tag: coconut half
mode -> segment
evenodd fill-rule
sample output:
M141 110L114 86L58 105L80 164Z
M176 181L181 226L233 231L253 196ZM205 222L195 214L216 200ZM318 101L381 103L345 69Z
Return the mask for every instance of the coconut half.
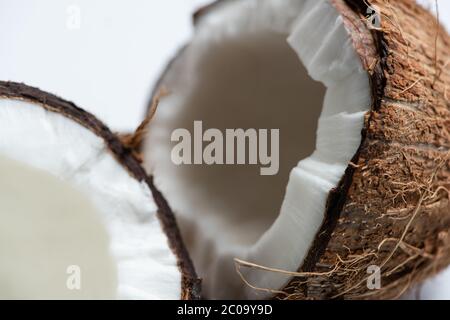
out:
M175 220L169 208L136 159L107 128L90 114L55 96L21 84L0 81L0 215L2 222L0 229L0 299L187 299L198 298L198 282L191 263L180 237Z
M146 168L154 175L155 183L176 213L186 243L200 276L204 279L204 295L209 298L268 298L272 297L301 299L346 298L395 298L411 286L441 269L450 262L448 232L450 227L449 186L450 117L447 85L450 81L450 74L446 59L450 58L450 39L431 14L411 1L275 0L231 0L217 2L199 11L195 17L195 34L192 40L169 65L159 84L170 91L171 95L163 99L143 144ZM176 129L186 129L194 135L194 121L201 121L205 129L280 129L280 172L273 176L261 176L258 167L247 165L176 165L170 160L175 143L170 139ZM381 272L381 288L373 288L369 283L378 267Z

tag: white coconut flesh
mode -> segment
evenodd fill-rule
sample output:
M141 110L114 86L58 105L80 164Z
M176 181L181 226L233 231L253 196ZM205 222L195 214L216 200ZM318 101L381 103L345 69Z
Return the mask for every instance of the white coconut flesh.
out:
M176 257L169 246L168 240L156 215L157 209L148 186L134 178L115 158L102 139L86 128L60 114L47 111L41 106L30 102L0 98L0 235L0 298L11 299L181 299L181 276Z
M197 22L194 39L171 65L161 82L172 93L161 101L157 115L151 125L144 149L148 169L155 177L156 184L170 203L178 218L183 235L199 276L203 278L203 294L209 298L267 298L272 294L250 288L237 273L233 259L237 258L262 266L294 272L301 266L324 219L326 201L331 189L337 186L360 144L365 113L370 109L371 101L369 79L354 49L349 35L338 12L328 1L272 0L225 1L210 10ZM247 165L226 166L220 165L175 165L171 160L171 151L177 143L170 140L174 129L185 128L193 134L193 124L196 120L203 121L203 129L214 128L222 130L230 128L280 129L280 171L276 176L260 176L260 167ZM246 280L255 287L280 290L290 281L289 275L243 268L242 272Z
M97 212L85 196L67 184L44 172L0 156L0 168L1 174L0 191L0 254L2 262L0 266L0 299L33 299L98 298L115 298L116 276L115 266L109 254L107 233L98 219Z

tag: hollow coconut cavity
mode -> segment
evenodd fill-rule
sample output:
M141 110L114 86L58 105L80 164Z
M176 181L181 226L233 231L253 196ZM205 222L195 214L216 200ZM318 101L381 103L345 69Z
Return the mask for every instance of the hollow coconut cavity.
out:
M204 279L203 294L209 298L278 298L313 299L363 296L369 292L368 297L395 297L402 290L448 264L448 258L438 260L432 273L428 264L414 265L424 256L409 257L410 252L399 249L407 239L412 246L436 251L446 246L436 235L446 233L449 227L448 200L441 186L448 184L449 106L445 101L444 80L449 77L447 68L434 80L433 64L443 66L445 61L432 62L429 53L435 37L417 31L408 17L419 18L424 25L437 27L431 15L411 1L388 3L357 1L318 1L232 0L215 3L197 13L194 38L170 64L159 84L172 93L161 102L143 145L146 166L155 177L155 182L177 215L183 236L200 276ZM227 129L279 129L279 165L252 165L222 165L220 159L208 164L194 156L213 141L207 134L201 143L203 133L210 128L216 129L214 137L222 135L225 143ZM181 154L192 163L178 165L173 160L174 148L182 139L178 129L191 133L191 155ZM380 266L384 289L372 291L365 285L370 265ZM438 50L442 57L449 53L448 37L442 29ZM390 48L400 48L402 55L395 57L389 52ZM414 72L424 73L423 81L417 83ZM412 48L415 39L429 47ZM404 24L403 31L393 23L397 18ZM423 203L433 203L435 209L422 208ZM420 122L423 126L410 127L408 121ZM367 12L379 15L367 18ZM424 196L426 180L428 193ZM417 205L420 212L414 214Z
M326 200L331 189L336 187L360 145L365 113L371 108L369 78L355 52L349 35L338 12L330 3L322 1L233 1L220 5L198 21L195 38L171 67L164 78L164 85L173 93L161 102L157 116L152 124L147 143L146 156L157 183L177 213L191 253L204 280L204 294L213 298L255 298L254 291L246 286L235 271L234 257L262 265L296 272L305 257L324 219ZM201 120L205 129L216 128L222 131L235 128L280 129L279 171L262 177L259 166L242 165L230 166L208 165L176 166L170 159L173 144L168 138L176 128L186 128L194 133L193 127L196 120ZM273 273L249 272L244 275L252 283L261 288L282 288L290 278Z
M138 163L108 129L91 115L62 99L21 84L0 82L0 215L2 222L0 229L0 299L188 299L198 297L198 285L192 266L182 243L173 217L157 191Z

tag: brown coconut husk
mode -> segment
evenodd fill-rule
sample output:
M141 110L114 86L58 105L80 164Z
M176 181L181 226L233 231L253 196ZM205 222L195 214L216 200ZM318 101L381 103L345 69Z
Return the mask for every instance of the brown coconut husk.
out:
M243 279L253 289L272 293L279 299L396 299L413 286L434 275L450 264L450 67L450 37L432 14L411 0L330 0L342 16L352 39L355 50L370 78L372 97L372 106L366 117L360 146L341 181L328 197L325 219L303 264L296 273L288 272L237 260L237 272L242 268L253 268L294 277L286 288L257 288ZM381 267L381 290L371 290L367 286L369 265ZM381 19L381 26L371 26L366 16L369 6L376 8ZM216 9L223 0L219 0L195 13L194 22Z
M148 131L151 122L156 114L161 98L169 95L169 91L163 87L153 96L152 102L145 118L142 122L136 129L133 133L123 134L119 134L119 138L126 148L133 151L136 158L141 162L143 161L141 152L140 151L140 147Z
M72 120L89 130L105 141L105 144L120 164L136 179L141 182L145 182L149 186L158 207L158 218L168 238L169 245L177 258L179 268L182 275L181 294L181 299L185 300L200 299L200 282L197 276L192 263L182 240L174 215L169 206L161 194L154 185L152 177L148 176L134 155L132 150L125 146L116 135L111 132L105 125L91 114L79 108L73 103L41 90L18 83L0 81L0 98L19 100L25 100L45 109L45 110L59 114Z
M293 279L285 291L287 299L319 299L330 298L353 299L393 299L399 297L414 285L435 274L450 264L450 103L446 96L447 85L450 81L450 70L443 68L450 56L450 38L444 29L437 24L434 16L411 0L389 1L370 1L370 5L378 7L381 20L381 28L372 28L364 19L369 1L333 0L333 4L342 15L352 38L355 47L371 79L373 103L370 113L366 117L361 146L338 187L329 197L327 217L300 271L324 274ZM381 290L371 290L367 287L369 265L381 267Z

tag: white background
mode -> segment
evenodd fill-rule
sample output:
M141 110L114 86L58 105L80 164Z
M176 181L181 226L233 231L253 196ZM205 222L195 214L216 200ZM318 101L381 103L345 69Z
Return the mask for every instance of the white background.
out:
M188 40L191 33L191 12L209 0L27 0L0 0L0 79L24 82L59 95L94 113L116 131L131 131L142 120L152 87L168 60L182 44ZM423 298L450 298L450 270L447 273L429 282L423 289L421 294ZM450 30L450 0L439 0L441 20ZM79 8L81 13L80 28L74 28L69 19L74 9ZM420 0L433 9L434 0Z
M191 33L191 13L208 0L0 0L0 79L22 82L59 95L94 113L115 130L130 130L135 128L142 119L152 86L167 61L183 43L187 42ZM73 28L73 8L80 8L80 29Z

